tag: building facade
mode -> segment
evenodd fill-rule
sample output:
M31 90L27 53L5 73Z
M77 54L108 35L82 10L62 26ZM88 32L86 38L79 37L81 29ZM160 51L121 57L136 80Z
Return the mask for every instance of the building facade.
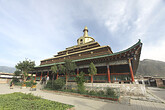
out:
M95 41L95 39L89 36L88 35L88 30L86 26L84 30L83 29L84 35L77 39L77 45L70 47L69 47L62 51L58 52L58 54L53 56L52 58L45 59L41 61L40 65L35 67L35 71L31 72L35 74L36 74L36 80L40 80L45 76L49 76L50 78L52 77L51 72L51 66L56 65L64 64L64 60L66 59L70 59L74 62L76 63L77 67L75 71L76 74L69 77L69 81L74 81L75 76L81 72L82 70L85 74L85 77L87 82L91 82L92 79L96 84L97 82L102 83L112 83L116 82L127 83L134 82L134 76L138 67L140 55L141 53L142 44L140 40L135 44L129 48L125 50L119 52L113 53L110 47L108 46L100 46L100 44L99 43ZM97 75L94 75L93 79L89 76L88 71L89 66L92 61L95 65L97 69ZM65 74L59 74L57 73L56 79L59 78L65 78Z
M0 72L0 84L3 83L9 83L12 79L14 75L13 73L8 73Z

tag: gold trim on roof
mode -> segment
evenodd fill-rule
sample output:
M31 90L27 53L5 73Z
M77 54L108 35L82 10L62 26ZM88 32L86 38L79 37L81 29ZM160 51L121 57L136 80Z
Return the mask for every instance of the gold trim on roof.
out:
M70 47L66 48L66 50L60 51L57 53L61 53L62 52L71 50L71 49L80 47L85 46L87 45L96 43L100 46L101 45L97 42L89 42L81 45L77 45Z
M40 61L43 61L53 59L67 56L80 53L89 51L102 48L107 47L110 49L110 47L108 46L99 46L101 47L97 47L90 49L85 50L72 53L71 53L67 55L66 54L64 55L59 56L46 59Z

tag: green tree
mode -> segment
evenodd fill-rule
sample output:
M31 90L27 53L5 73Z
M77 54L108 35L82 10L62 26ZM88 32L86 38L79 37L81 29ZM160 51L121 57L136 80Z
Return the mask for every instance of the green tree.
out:
M52 80L54 80L54 75L56 75L58 70L56 65L55 65L51 67L52 74L53 76Z
M89 71L89 76L90 74L92 81L91 79L92 85L92 89L93 87L93 75L96 75L97 73L97 69L93 63L92 61L89 66L88 73Z
M21 71L17 70L14 72L14 75L11 82L13 82L15 84L18 82L20 82L18 78L17 77L21 75Z
M77 75L75 80L77 84L79 94L80 93L84 93L85 91L85 86L84 85L85 79L84 75L85 73L81 71L80 74Z
M52 87L53 85L54 75L56 75L58 70L56 65L55 65L51 67L51 70L53 75L52 82Z
M16 70L14 73L14 76L20 76L21 75L21 71L20 70Z
M66 71L68 75L69 74L70 75L75 73L76 64L73 62L71 61L73 60L67 59L63 62L65 62L64 65L65 69L65 73Z
M60 64L59 66L58 64L58 70L59 74L65 73L65 67L64 66Z
M35 63L36 62L26 59L24 60L26 61L22 61L21 63L21 61L18 63L17 64L15 67L16 67L16 69L20 70L22 73L23 79L25 83L28 76L28 72L34 69Z
M66 90L67 88L67 83L70 76L70 75L75 74L76 64L73 62L71 61L73 60L67 59L64 61L64 69L62 69L66 72L64 73L66 76Z

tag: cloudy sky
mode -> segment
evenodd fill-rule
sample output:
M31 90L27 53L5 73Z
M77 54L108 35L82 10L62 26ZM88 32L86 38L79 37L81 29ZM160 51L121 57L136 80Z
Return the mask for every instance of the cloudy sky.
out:
M108 45L112 48L113 52L117 52L126 49L136 43L140 38L143 44L142 51L141 60L146 59L152 59L156 60L165 61L165 0L80 0L82 1L74 0L0 0L0 66L10 66L14 67L16 63L26 59L24 58L28 58L35 61L37 66L40 64L40 60L45 59L51 57L66 48L77 44L77 39L83 35L83 30L86 25L89 31L89 36L91 36L102 45Z

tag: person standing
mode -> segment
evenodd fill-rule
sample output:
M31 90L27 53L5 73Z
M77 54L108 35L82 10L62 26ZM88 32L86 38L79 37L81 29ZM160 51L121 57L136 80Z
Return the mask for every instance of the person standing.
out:
M46 83L46 85L49 80L49 76L47 76Z

